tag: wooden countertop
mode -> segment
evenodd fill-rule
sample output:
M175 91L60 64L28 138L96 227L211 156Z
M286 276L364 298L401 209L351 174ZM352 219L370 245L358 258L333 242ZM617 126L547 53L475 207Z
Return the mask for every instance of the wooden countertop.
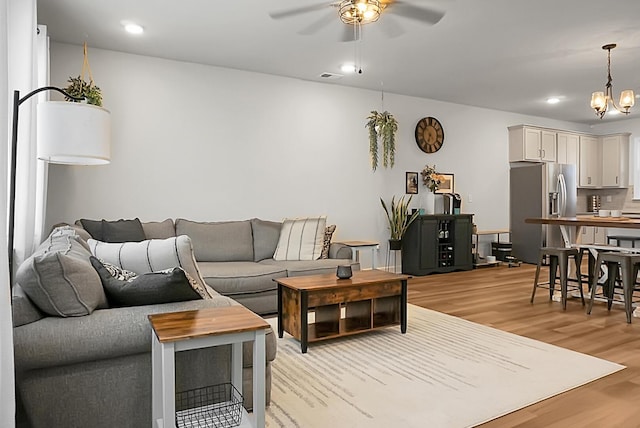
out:
M620 217L621 218L588 216L564 217L551 217L529 218L525 219L525 223L534 224L551 224L569 226L584 226L607 227L621 228L640 229L640 219L636 218Z

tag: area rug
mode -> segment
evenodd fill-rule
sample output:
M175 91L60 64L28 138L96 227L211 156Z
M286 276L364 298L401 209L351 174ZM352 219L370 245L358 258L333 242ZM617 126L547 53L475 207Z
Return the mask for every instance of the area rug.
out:
M444 427L451 428L475 426L623 369L622 365L505 332L409 304L407 333L403 335L397 326L362 334L310 344L307 355L301 353L299 342L288 335L278 341L278 354L272 365L272 387L271 404L267 411L267 427L334 428L353 427ZM276 319L269 319L276 332Z

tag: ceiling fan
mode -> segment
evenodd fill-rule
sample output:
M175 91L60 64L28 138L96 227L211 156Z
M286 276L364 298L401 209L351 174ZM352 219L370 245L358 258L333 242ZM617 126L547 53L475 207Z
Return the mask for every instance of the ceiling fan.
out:
M442 11L432 8L417 5L401 0L344 0L328 3L319 3L272 12L269 15L274 19L281 19L290 18L309 13L326 10L325 14L300 31L300 34L310 35L315 33L332 22L336 16L336 11L338 18L345 24L342 41L352 41L357 39L359 31L354 31L354 27L359 29L363 25L375 22L384 14L385 25L380 27L389 37L396 37L404 33L404 29L387 15L394 15L411 19L431 25L438 23L444 15Z

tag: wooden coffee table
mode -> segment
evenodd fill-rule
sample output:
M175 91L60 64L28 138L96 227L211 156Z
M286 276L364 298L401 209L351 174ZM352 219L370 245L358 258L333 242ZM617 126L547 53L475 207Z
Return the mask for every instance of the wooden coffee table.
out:
M388 326L399 325L402 333L406 333L407 325L407 281L410 276L377 270L356 271L350 279L339 279L333 274L280 278L275 280L278 284L278 334L281 339L285 331L301 342L302 353L307 353L308 343L364 332ZM315 321L309 322L309 313L315 314Z

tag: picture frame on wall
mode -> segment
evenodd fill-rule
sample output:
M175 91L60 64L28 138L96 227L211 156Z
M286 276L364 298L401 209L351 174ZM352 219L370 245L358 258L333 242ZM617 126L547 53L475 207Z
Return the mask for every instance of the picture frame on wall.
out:
M418 172L406 172L406 194L418 194Z
M439 173L440 176L443 177L439 186L435 193L441 194L446 193L454 193L455 189L454 184L454 174L443 173Z

